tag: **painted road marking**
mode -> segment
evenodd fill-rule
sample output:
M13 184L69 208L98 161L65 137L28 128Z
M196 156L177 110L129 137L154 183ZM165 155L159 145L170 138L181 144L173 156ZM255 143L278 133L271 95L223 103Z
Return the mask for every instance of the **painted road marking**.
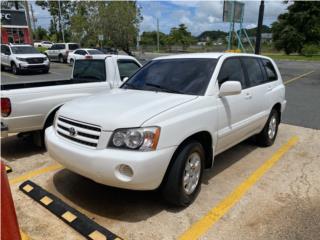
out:
M9 183L12 185L21 182L25 181L33 177L46 173L53 171L58 170L63 168L63 166L59 164L54 164L47 167L43 168L28 172L27 173L17 177L9 180Z
M5 72L1 71L1 74L5 75L5 76L13 78L18 79L18 77L14 75L9 74Z
M308 72L304 74L298 76L288 80L283 83L286 84L287 84L297 80L306 76L316 71L313 71L315 70Z
M195 223L185 232L179 237L180 240L184 240L197 239L207 232L213 225L233 207L256 182L276 163L280 160L282 156L292 148L298 141L298 137L294 135L287 143L283 145L275 152L271 158L266 161L256 170L243 182L229 195L208 212L208 213Z
M6 165L5 164L5 169L7 174L11 172L12 172L12 168L10 166Z
M28 180L20 185L19 188L21 191L41 205L52 213L57 217L62 220L69 226L82 235L88 239L99 240L110 240L121 239L121 238L104 227L103 227L92 220L77 210L73 208L54 195L48 192L33 182ZM27 191L25 190L26 186L31 186L33 190Z

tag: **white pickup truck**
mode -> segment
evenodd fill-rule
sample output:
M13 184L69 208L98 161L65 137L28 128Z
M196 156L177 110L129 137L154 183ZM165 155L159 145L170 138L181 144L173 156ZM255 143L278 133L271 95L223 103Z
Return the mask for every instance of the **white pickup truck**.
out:
M180 206L186 206L194 200L200 189L203 170L213 166L214 156L253 135L261 146L271 146L275 140L282 113L286 105L284 85L279 71L272 59L258 55L248 54L214 53L203 53L201 54L187 54L157 58L149 62L119 88L67 103L57 112L54 125L46 130L46 142L49 154L56 160L71 170L100 183L122 188L141 190L151 190L160 187L166 200Z
M73 67L71 79L67 80L45 81L38 82L14 83L1 84L1 136L5 137L10 133L18 133L31 132L39 130L41 131L52 124L56 111L65 103L75 98L91 95L91 94L109 89L116 88L121 85L123 79L129 77L139 69L141 65L136 59L130 56L120 55L97 55L91 59L77 60Z

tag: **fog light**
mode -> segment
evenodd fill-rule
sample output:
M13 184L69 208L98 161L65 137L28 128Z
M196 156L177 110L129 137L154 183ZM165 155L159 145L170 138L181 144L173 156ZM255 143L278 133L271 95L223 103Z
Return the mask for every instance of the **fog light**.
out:
M132 168L129 166L125 164L122 164L118 166L116 171L116 175L119 180L127 182L131 180L133 176L134 173Z

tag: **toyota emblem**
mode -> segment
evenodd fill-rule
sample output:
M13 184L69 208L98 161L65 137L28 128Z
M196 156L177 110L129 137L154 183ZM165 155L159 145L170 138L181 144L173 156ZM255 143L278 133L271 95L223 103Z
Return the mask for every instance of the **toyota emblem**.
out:
M69 135L73 137L77 134L76 130L72 127L70 127L69 130Z

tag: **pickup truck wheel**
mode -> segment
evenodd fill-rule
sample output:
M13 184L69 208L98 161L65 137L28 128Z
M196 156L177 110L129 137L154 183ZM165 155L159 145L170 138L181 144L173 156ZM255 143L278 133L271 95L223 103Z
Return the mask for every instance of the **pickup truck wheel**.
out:
M271 146L274 142L277 135L279 123L279 114L277 110L273 109L270 114L267 122L262 131L256 136L257 144L263 147Z
M195 141L191 141L186 144L180 151L173 160L173 164L168 171L169 171L162 188L162 193L165 200L171 204L178 206L185 207L189 205L194 201L200 190L201 186L201 182L204 164L205 155L204 150L202 146L199 142Z
M12 63L11 66L12 73L16 75L19 74L19 70L15 63Z

